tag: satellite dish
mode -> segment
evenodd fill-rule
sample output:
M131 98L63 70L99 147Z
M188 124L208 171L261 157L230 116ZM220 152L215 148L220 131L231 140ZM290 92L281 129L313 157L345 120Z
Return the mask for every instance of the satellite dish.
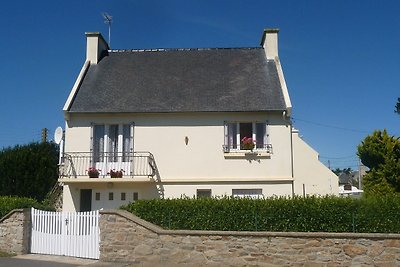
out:
M54 134L54 140L56 144L60 144L63 138L63 129L61 127L57 127Z

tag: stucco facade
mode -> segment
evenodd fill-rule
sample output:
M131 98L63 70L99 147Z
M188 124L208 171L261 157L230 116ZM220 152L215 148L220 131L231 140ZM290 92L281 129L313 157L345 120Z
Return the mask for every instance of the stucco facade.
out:
M273 61L277 71L276 75L284 108L280 110L274 108L263 110L254 110L250 105L248 111L235 111L191 112L185 111L163 112L71 112L71 106L90 66L99 62L100 48L104 49L104 39L99 38L100 45L96 46L92 34L88 34L88 47L93 46L97 49L88 49L88 57L66 103L64 110L66 120L65 131L65 153L60 180L64 184L63 209L67 211L77 211L85 209L115 208L138 199L193 197L204 193L208 196L229 196L233 195L257 197L338 194L337 176L319 162L317 153L300 138L297 131L293 129L290 118L291 108L290 100L277 54L277 31L273 31L269 41L276 42L266 53L266 57ZM253 150L243 149L239 143L246 129L257 143ZM89 166L100 170L100 178L89 178L87 173ZM124 169L123 178L111 178L109 174L111 169ZM100 158L96 153L96 149L106 156L119 150L118 159ZM107 144L112 134L116 137L111 146ZM146 156L133 154L142 151L147 152ZM83 201L90 202L89 206L82 205ZM120 160L129 154L129 159ZM135 168L144 165L140 171Z
M137 191L139 199L190 197L196 196L197 190L211 189L211 196L232 195L232 189L262 189L262 196L287 196L309 194L317 195L338 194L337 177L328 169L318 161L318 154L301 139L288 121L280 114L204 113L202 114L156 114L138 115L132 114L83 116L74 114L66 124L65 141L65 152L90 151L92 125L101 123L113 125L134 123L133 147L135 151L151 151L158 167L159 180L149 177L100 178L96 179L85 177L61 179L68 186L64 186L64 210L75 210L80 207L79 190L92 188L92 209L105 208L114 208L133 201L133 193ZM272 153L254 150L254 155L246 151L229 153L223 151L224 137L224 121L268 121L269 134L272 147ZM121 192L126 194L125 200L121 200ZM96 193L100 193L100 200L95 200ZM113 193L113 200L109 199L109 193Z

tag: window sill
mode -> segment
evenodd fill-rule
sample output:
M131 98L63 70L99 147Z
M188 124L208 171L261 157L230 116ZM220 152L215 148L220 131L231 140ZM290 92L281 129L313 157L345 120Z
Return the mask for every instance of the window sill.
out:
M224 158L242 158L246 159L257 158L269 158L271 157L271 153L267 151L246 151L240 150L242 151L236 151L224 152Z

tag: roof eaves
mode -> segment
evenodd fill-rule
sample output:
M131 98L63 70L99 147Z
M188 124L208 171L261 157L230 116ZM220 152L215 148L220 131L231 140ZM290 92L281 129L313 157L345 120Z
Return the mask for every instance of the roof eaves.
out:
M65 117L67 117L67 113L70 112L70 109L77 93L82 82L88 70L90 65L90 61L88 60L87 59L82 67L80 72L76 80L68 97L65 104L64 105L63 110Z

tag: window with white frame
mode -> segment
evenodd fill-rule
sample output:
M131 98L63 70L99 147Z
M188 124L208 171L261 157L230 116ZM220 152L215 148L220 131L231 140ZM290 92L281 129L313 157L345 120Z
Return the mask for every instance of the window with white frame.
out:
M232 189L232 197L247 198L263 198L262 189Z
M252 142L255 146L251 149L256 149L261 150L269 148L269 143L268 122L226 122L224 126L225 135L224 146L224 151L228 152L232 150L243 150L250 149L244 145L245 140Z
M103 162L107 156L107 162L116 162L120 161L125 162L131 151L133 151L133 142L132 138L133 126L129 124L119 124L101 125L95 124L97 125L93 125L92 136L92 146L93 158L94 162Z

